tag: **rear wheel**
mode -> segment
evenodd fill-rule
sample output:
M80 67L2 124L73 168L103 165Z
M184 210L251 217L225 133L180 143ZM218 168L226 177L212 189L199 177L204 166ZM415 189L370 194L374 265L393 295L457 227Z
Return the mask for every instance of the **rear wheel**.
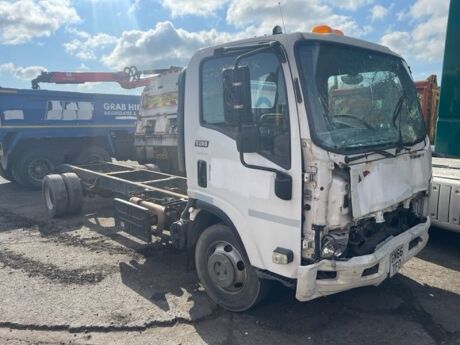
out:
M12 169L12 174L15 181L24 186L34 189L40 189L43 180L46 175L52 172L53 169L60 163L61 163L57 157L51 153L43 150L35 149L37 150L31 150L18 157L15 162Z
M43 185L42 190L45 201L45 205L48 213L51 217L57 217L63 215L67 212L69 203L69 199L67 189L64 180L61 175L57 174L50 174L45 177L43 181Z
M79 152L75 158L75 163L81 165L98 163L99 162L106 162L111 160L109 153L103 148L97 146L93 146L83 149L80 153Z
M83 191L80 179L75 173L69 172L71 173L66 173L60 174L65 184L66 189L68 196L68 203L67 214L75 214L80 212L82 208L83 204Z
M198 239L195 252L195 260L197 272L200 280L210 298L225 309L236 312L244 311L254 306L265 296L268 286L268 282L259 278L254 268L252 267L244 254L242 247L229 227L223 224L216 224L205 229Z

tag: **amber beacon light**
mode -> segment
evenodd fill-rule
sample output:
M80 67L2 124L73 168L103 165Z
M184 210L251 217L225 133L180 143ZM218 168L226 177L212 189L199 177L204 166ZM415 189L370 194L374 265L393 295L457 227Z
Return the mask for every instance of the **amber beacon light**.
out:
M341 30L337 29L334 29L327 25L317 25L313 27L311 31L312 33L323 34L331 34L344 35L344 34Z

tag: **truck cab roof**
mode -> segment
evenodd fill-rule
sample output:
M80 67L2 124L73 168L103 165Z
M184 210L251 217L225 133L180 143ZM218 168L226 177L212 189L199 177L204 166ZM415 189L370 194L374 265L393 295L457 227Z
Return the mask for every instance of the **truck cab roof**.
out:
M367 49L395 56L401 58L401 56L385 46L367 41L344 35L334 34L324 34L301 32L293 32L295 33L290 33L270 35L262 36L239 40L223 44L201 49L200 52L209 52L209 50L215 50L221 48L228 48L247 45L255 45L272 41L277 41L285 45L295 44L295 42L300 40L315 41L335 43L352 46L360 48Z

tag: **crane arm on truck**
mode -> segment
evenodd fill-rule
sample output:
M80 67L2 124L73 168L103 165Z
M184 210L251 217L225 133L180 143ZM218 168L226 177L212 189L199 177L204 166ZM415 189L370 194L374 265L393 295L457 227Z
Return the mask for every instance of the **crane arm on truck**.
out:
M90 82L117 82L122 88L129 89L146 86L150 83L160 74L170 71L180 69L180 67L172 66L169 68L140 71L134 66L130 66L119 72L43 72L31 81L32 89L40 89L39 83L73 84L80 84Z

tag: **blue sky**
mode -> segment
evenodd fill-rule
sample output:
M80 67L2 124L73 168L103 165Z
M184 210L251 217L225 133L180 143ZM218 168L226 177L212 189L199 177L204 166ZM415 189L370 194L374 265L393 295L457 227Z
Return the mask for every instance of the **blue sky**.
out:
M225 41L270 33L273 26L281 23L278 1L262 0L203 0L199 1L177 0L0 0L0 87L29 88L31 79L42 70L55 71L117 71L126 66L135 65L141 68L161 68L173 65L185 66L189 57L196 49ZM449 0L402 0L393 2L380 0L285 0L279 2L283 11L287 32L309 31L313 25L326 23L341 29L348 35L387 45L404 56L410 65L416 80L424 79L434 73L440 78ZM139 93L141 89L130 92L122 89L116 84L82 84L81 86L43 84L41 88L94 92Z

